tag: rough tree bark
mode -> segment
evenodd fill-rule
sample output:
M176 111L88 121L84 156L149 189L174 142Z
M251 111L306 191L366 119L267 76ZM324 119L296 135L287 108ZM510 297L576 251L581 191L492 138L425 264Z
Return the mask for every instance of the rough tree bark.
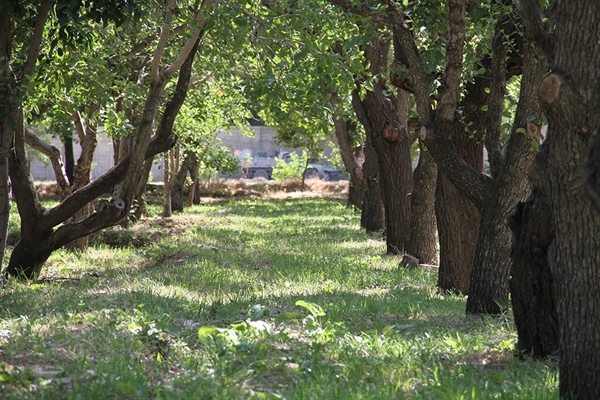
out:
M526 26L547 56L552 73L545 76L539 87L540 99L548 119L548 133L547 137L548 155L544 176L548 184L548 196L555 237L548 248L548 261L552 275L559 327L559 354L560 396L566 399L600 399L600 291L600 212L594 205L594 194L600 187L596 166L598 162L598 135L600 130L600 45L598 34L600 27L600 2L593 0L556 1L555 6L554 31L550 32L544 22L538 1L522 0L519 5Z
M552 277L548 260L548 250L554 238L554 232L551 209L548 196L548 186L545 177L548 154L548 142L544 142L536 155L530 173L530 180L533 190L528 201L519 203L515 212L509 219L509 225L514 234L512 255L513 263L511 272L510 287L514 318L518 334L517 350L524 356L542 358L559 353L559 331Z
M430 154L421 144L418 164L413 173L413 189L411 197L411 212L410 239L407 249L407 253L417 258L421 264L437 264L437 229L435 211L435 192L437 180L437 166Z
M384 95L382 82L376 82L373 86L373 90L366 93L364 98L361 102L364 109L370 125L371 142L378 156L382 198L385 210L386 244L388 254L401 254L405 252L410 239L411 202L410 196L413 184L410 150L410 143L407 131L399 119L397 110L389 99ZM371 62L370 68L373 75L379 74L385 68L389 46L378 39L373 39L370 45L365 48L365 58Z
M37 8L33 23L33 32L31 36L25 62L20 69L13 68L13 32L16 24L11 15L11 6L0 14L0 262L3 262L8 231L10 208L10 196L11 190L9 182L9 167L14 135L22 112L22 96L26 94L26 90L34 71L40 50L45 24L53 3L51 0L42 0Z

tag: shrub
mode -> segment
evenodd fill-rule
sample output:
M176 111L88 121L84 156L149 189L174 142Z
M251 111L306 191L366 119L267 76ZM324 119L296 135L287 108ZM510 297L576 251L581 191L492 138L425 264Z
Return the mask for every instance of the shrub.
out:
M276 182L281 183L286 180L293 180L291 179L302 177L307 164L309 155L304 151L300 157L297 153L293 152L290 155L290 161L287 163L284 159L276 158L276 166L273 168L272 177Z

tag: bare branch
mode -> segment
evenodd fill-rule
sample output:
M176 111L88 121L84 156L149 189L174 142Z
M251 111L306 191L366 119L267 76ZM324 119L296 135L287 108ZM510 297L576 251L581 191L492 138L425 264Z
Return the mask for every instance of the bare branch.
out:
M200 24L200 28L194 28L189 38L188 38L176 60L163 72L165 79L171 78L181 67L194 47L199 37L204 31L204 29L208 23L207 19L203 17L201 11L210 7L213 5L213 0L205 0L202 5L196 16L195 21Z
M47 143L41 139L30 129L25 129L25 140L26 144L42 153L48 157L51 163L57 181L57 185L60 199L62 200L71 194L71 189L63 167L63 163L61 159L61 153L59 149L52 145Z
M153 55L151 67L151 82L157 82L159 78L160 63L169 38L171 33L171 28L169 23L165 23L162 28L158 43ZM176 0L170 0L168 6L167 19L171 17L175 9L176 5Z

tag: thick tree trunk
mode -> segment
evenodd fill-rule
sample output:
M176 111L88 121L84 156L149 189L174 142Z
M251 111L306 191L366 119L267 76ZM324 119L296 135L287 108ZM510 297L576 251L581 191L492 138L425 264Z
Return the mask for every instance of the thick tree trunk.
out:
M540 127L539 117L540 109L537 93L538 82L545 70L540 55L527 46L524 50L524 61L519 100L513 129L502 162L498 163L496 177L487 190L485 206L481 210L481 222L471 278L467 308L467 313L484 313L497 314L505 311L508 307L509 281L511 266L511 241L512 235L508 226L508 218L514 211L516 204L528 197L529 189L528 174L534 155L530 144L538 139ZM504 55L499 56L504 60Z
M460 192L448 179L440 168L438 177L435 207L440 248L440 259L438 275L438 285L442 290L461 293L465 295L469 293L470 276L473 263L480 221L480 212L464 193ZM452 139L465 162L477 171L481 173L483 165L483 143L469 137L462 124L456 121ZM481 134L484 128L484 116L480 114L480 101L475 109L465 108L465 120L473 122L472 126ZM473 87L465 101L472 99L471 105L475 108L475 88ZM480 87L482 93L484 88Z
M370 127L367 131L370 137L372 145L378 157L381 190L385 213L386 246L388 254L401 254L405 252L410 238L411 201L410 196L412 189L412 172L410 150L410 143L407 130L400 120L397 109L393 103L385 96L382 83L378 82L373 84L373 90L367 91L364 98L361 102ZM375 75L385 68L389 44L375 38L365 49L365 58L371 62L370 71Z
M379 161L379 170L381 178L381 190L385 213L386 246L388 254L401 254L406 251L410 238L411 200L410 195L412 191L412 174L409 139L406 129L395 119L393 107L389 101L384 95L380 85L376 83L374 91L366 93L363 103L364 107L373 127L373 135L371 139ZM387 108L387 112L381 112Z
M516 212L509 218L509 225L514 234L512 257L513 263L511 272L510 287L514 318L518 334L517 349L524 355L536 358L542 358L559 353L559 331L552 277L548 261L548 250L554 239L554 233L551 208L549 202L544 172L547 166L547 149L537 153L532 171L532 183L534 190L529 200L518 205Z
M437 183L437 165L427 150L421 145L420 154L418 164L413 174L413 191L411 197L411 210L412 212L410 230L410 241L407 247L407 253L417 258L423 264L437 264L437 229L435 211L435 195Z
M519 3L526 27L546 52L552 72L541 81L539 95L548 119L548 157L545 175L548 182L548 195L555 236L548 249L548 260L553 279L560 330L559 347L560 396L566 399L600 399L600 290L600 214L586 188L586 184L600 187L592 165L597 164L597 141L600 130L600 46L598 35L600 16L600 2L592 0L557 1L554 8L554 30L551 34L544 25L538 1L526 0Z

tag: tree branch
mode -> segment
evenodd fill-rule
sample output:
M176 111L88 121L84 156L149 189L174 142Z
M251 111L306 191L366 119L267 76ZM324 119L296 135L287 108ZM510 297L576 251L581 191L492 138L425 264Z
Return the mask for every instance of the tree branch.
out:
M213 5L213 0L205 0L202 5L196 16L195 21L200 24L200 28L194 28L191 35L187 40L176 60L163 72L165 79L169 79L180 69L190 53L196 46L196 41L200 38L202 33L204 33L205 28L208 23L207 19L203 17L201 11L210 7Z
M554 55L555 39L553 35L544 22L544 16L538 0L517 0L516 3L517 9L521 16L528 36L539 46L546 55L548 60L552 60Z
M38 14L35 22L33 35L31 40L26 62L20 79L21 87L25 88L28 84L31 77L35 69L42 41L45 24L51 7L54 2L51 0L43 0L38 9Z
M492 44L492 54L489 89L490 90L487 103L486 120L487 126L485 138L485 144L488 154L492 177L496 178L501 170L503 162L501 139L502 115L504 105L505 87L506 86L507 42L508 38L514 30L514 25L507 16L503 16L496 24L494 38Z
M25 142L31 147L46 155L50 160L57 182L57 186L60 199L62 200L71 194L71 189L63 167L63 163L61 159L61 153L59 149L54 146L47 143L42 140L32 131L28 129L25 129Z

